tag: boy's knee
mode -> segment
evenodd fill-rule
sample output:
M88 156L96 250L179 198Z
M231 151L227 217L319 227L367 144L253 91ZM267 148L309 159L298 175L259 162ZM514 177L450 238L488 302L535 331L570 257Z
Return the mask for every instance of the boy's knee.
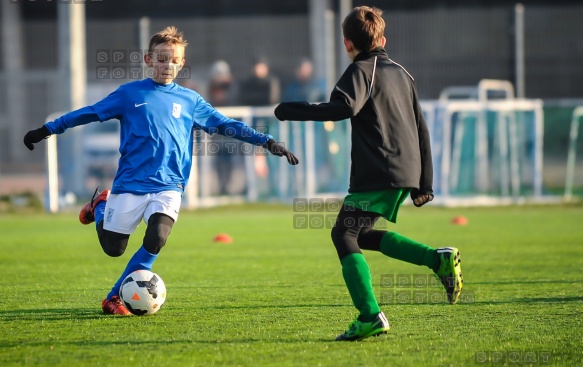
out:
M388 232L380 230L376 230L371 227L366 227L358 234L357 242L360 248L367 250L380 251L380 246L383 236Z
M353 253L359 253L361 252L356 240L356 236L352 235L350 231L346 227L336 226L331 230L331 235L332 241L337 252L339 258L341 261L344 257Z
M106 254L111 257L118 257L124 254L125 252L125 247L115 246L117 245L108 244L104 245L102 242L102 248L105 254Z
M101 245L104 252L109 256L114 257L118 257L124 254L128 243L129 235L120 234L115 232L107 231L110 234L105 234L100 240Z
M338 227L339 226L334 226L331 231L331 238L334 245L336 246L342 242L343 242L344 236L346 232Z
M165 214L155 213L150 217L144 238L143 243L144 248L151 254L158 254L167 241L174 223L174 220Z
M118 257L124 254L125 250L126 250L129 238L129 234L123 234L103 229L103 223L100 223L97 229L99 241L105 254L111 257Z

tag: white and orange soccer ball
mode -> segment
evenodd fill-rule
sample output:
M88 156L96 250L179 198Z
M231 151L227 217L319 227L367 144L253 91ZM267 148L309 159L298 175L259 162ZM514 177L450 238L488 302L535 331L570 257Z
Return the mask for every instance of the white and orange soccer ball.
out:
M166 299L166 287L161 277L153 272L146 270L138 270L129 274L124 280L121 285L120 292L120 298L126 307L135 315L151 315L159 311Z

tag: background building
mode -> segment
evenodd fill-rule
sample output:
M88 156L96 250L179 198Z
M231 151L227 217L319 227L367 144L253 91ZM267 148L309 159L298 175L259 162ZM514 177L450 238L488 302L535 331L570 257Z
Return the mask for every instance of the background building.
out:
M349 61L340 48L340 22L348 8L359 5L373 5L385 10L389 56L407 68L416 79L420 97L425 100L436 100L445 87L476 84L483 79L502 79L516 83L520 77L517 66L518 57L524 57L521 96L545 100L545 159L565 163L571 110L583 100L583 4L579 1L524 1L523 56L517 55L516 3L504 1L409 1L283 0L275 2L260 0L239 1L235 0L150 0L86 0L85 4L86 104L93 103L125 81L143 77L140 53L150 34L170 24L178 26L188 38L187 63L181 82L205 94L210 65L219 59L227 62L236 81L246 77L255 59L260 56L269 60L271 69L284 83L290 80L299 60L306 57L313 60L316 77L325 80L328 90ZM49 1L10 0L1 3L2 27L0 67L0 176L3 191L12 174L44 173L44 153L41 148L30 153L21 145L24 132L41 125L49 114L68 109L61 93L63 89L62 61L59 40L59 7L66 7L76 0Z

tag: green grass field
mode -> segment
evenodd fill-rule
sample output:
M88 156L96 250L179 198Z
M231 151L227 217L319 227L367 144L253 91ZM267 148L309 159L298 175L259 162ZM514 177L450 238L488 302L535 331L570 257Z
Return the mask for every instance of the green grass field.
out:
M399 287L386 280L422 277L431 273L428 269L396 261L377 253L365 253L372 269L376 293L391 324L391 333L359 342L333 342L356 315L341 276L341 269L327 229L294 229L292 207L263 205L210 209L183 213L153 270L162 276L168 288L168 299L160 312L150 317L116 317L101 315L100 303L134 251L140 246L145 225L139 227L123 257L107 258L98 244L93 226L78 225L76 214L1 214L0 366L426 366L496 366L583 365L583 205L481 208L402 207L398 224L388 228L432 246L456 246L460 248L465 282L463 303L455 305L406 297L413 292L435 293L435 287ZM232 244L212 243L213 236L225 231L235 239ZM462 214L470 220L467 226L450 225L451 218Z

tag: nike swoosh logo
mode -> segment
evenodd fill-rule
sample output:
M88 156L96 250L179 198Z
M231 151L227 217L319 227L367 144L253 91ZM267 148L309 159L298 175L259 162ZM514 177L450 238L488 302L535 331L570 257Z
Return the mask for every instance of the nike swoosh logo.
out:
M144 103L138 104L136 102L135 107L139 107L143 105L146 105L147 103L148 102Z

